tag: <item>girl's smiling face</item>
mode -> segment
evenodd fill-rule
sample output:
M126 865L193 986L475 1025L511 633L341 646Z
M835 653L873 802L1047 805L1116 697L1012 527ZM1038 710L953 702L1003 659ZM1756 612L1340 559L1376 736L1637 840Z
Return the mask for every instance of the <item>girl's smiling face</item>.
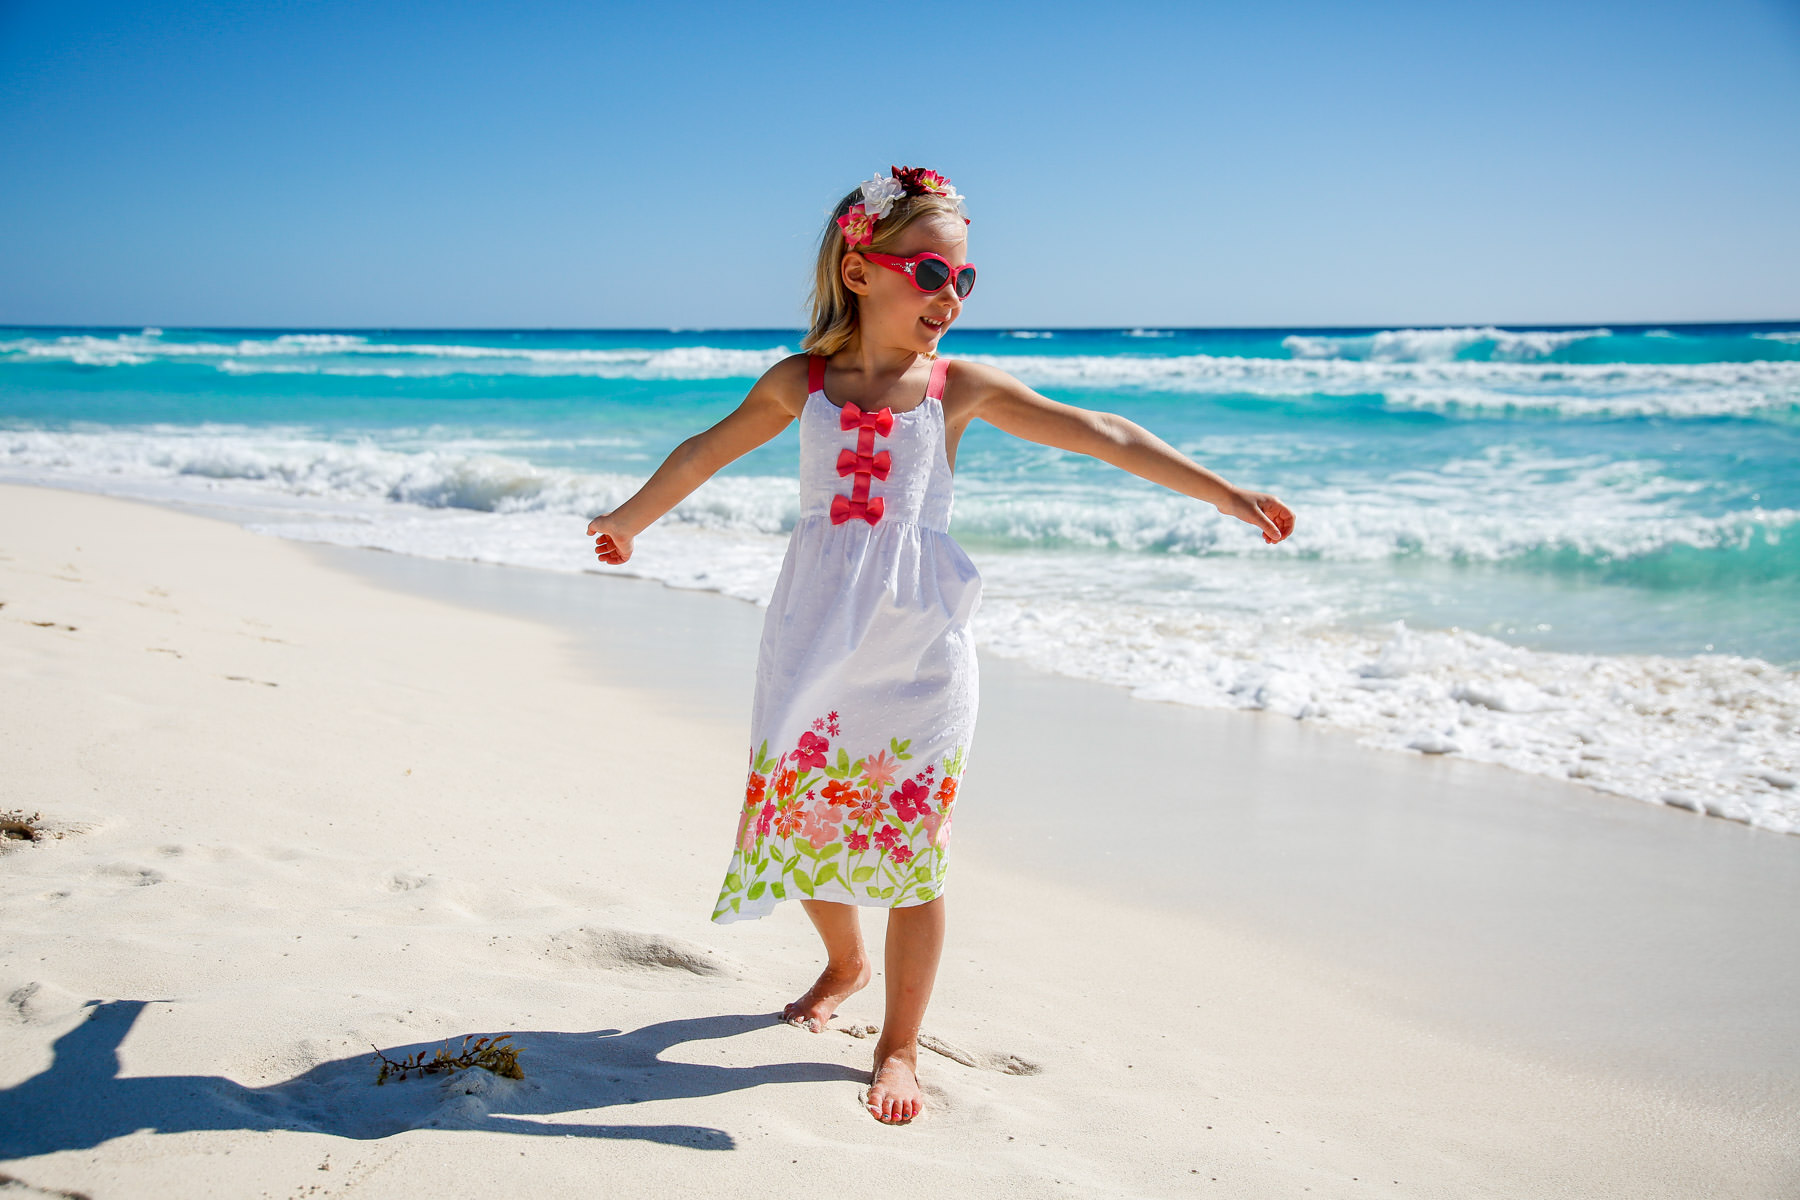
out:
M907 275L875 264L853 251L845 254L840 267L845 286L858 295L858 325L865 342L925 354L934 353L939 339L961 314L963 301L949 283L931 295L920 292ZM967 225L946 215L935 215L912 222L889 252L904 259L929 251L944 257L955 270L967 262Z

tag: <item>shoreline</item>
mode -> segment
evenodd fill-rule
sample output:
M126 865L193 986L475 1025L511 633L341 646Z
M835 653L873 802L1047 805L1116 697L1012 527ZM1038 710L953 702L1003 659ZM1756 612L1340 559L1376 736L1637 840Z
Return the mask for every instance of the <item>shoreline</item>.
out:
M1578 650L1504 641L1470 627L1385 621L1251 637L1232 613L1196 621L1131 604L1090 612L1019 592L1008 557L987 564L988 589L976 630L985 650L1042 674L1123 689L1139 699L1218 712L1278 714L1391 755L1495 765L1542 781L1751 826L1761 832L1800 837L1794 761L1786 732L1796 719L1795 665L1725 652L1686 655L1648 650ZM381 550L408 558L592 575L591 561L569 547L567 515L544 511L510 515L427 505L390 526L385 507L364 513L335 499L197 488L172 480L117 483L15 472L0 475L0 483L108 495L218 519L301 543ZM744 601L765 596L777 572L786 535L760 535L753 543L682 525L645 534L634 566L608 576Z
M803 1185L840 1149L915 1187L960 1183L967 1193L1292 1196L1303 1185L1330 1195L1777 1195L1796 1181L1794 1076L1778 1059L1767 1087L1723 1087L1652 1063L1662 1086L1484 1043L1423 1019L1404 989L1376 979L1352 934L1369 913L1415 912L1417 892L1337 912L1297 884L1395 838L1394 860L1485 844L1443 826L1424 839L1383 790L1475 789L1485 767L1401 759L1358 790L1362 842L1314 823L1324 810L1291 780L1329 766L1347 789L1364 756L1287 721L1134 701L1118 690L983 660L984 707L966 783L987 812L960 824L954 924L928 1029L948 1051L920 1065L935 1112L904 1131L871 1122L853 1100L868 1043L779 1027L772 1016L817 970L816 938L795 906L722 934L706 922L740 778L755 606L651 585L290 543L163 507L81 493L0 486L0 643L8 679L8 808L22 802L70 825L70 836L0 856L0 895L13 937L0 958L6 1105L32 1140L8 1171L37 1185L190 1195L198 1157L231 1151L234 1187L355 1179L366 1194L401 1196L440 1184L478 1191L581 1186L600 1162L727 1194ZM1134 777L1158 820L1183 798L1220 841L1186 907L1097 863L1088 875L1021 869L1013 835L1098 829L1085 808L1052 811L1034 747L1050 719L1074 723L1108 755L1146 744L1233 748L1258 803L1208 807ZM1470 794L1450 814L1526 857L1580 830L1609 833L1586 879L1645 870L1660 839L1718 829L1669 911L1691 908L1711 879L1742 890L1745 838L1786 850L1788 840L1627 800L1596 798L1614 812L1569 825L1585 800L1545 802L1542 831ZM489 1029L525 1029L527 1079L371 1094L363 1068L371 1040L388 1050ZM566 585L605 599L606 615L648 610L625 651L551 619ZM93 1091L97 1060L68 1040L103 1031L82 1004L107 995L138 1006L108 1034L122 1056L112 1084ZM1352 944L1354 970L1279 928L1338 917L1321 941ZM1721 984L1750 986L1737 953L1767 954L1741 935L1734 952L1708 964ZM1761 1037L1751 1008L1711 1013L1727 1035ZM880 1019L879 985L846 1004L846 1017ZM1469 864L1450 857L1420 882L1447 887ZM1607 943L1605 922L1577 907L1562 915ZM1767 915L1770 936L1792 932L1792 904Z

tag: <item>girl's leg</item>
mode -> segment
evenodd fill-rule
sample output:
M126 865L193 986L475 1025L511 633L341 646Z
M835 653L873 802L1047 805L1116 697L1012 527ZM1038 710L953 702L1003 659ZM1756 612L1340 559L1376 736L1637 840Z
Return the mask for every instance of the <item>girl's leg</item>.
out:
M923 1096L917 1081L917 1041L938 968L945 935L945 914L942 895L924 904L889 910L885 950L886 1016L874 1053L874 1072L868 1098L870 1112L883 1122L900 1123L913 1119L923 1108Z
M802 898L801 902L823 940L828 958L826 966L816 982L804 995L784 1007L783 1019L820 1033L845 999L868 984L873 973L864 944L857 905Z

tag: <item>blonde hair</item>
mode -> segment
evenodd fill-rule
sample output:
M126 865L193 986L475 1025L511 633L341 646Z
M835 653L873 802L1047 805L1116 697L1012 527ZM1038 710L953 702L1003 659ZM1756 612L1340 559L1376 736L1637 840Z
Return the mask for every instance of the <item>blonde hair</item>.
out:
M830 356L848 344L858 329L858 296L844 285L840 265L848 248L836 218L845 215L852 206L863 200L860 188L846 195L836 206L827 221L818 252L810 300L812 315L809 331L800 343L804 352ZM931 193L898 197L888 215L877 222L870 244L856 248L885 253L899 241L906 228L923 217L940 214L963 220L953 200Z

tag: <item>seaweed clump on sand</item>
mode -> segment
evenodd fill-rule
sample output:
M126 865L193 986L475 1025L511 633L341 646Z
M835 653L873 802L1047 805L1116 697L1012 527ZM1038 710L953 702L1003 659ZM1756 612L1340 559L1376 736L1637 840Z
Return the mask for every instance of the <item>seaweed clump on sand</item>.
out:
M434 1058L426 1062L424 1049L399 1062L390 1059L376 1047L376 1054L383 1064L375 1083L382 1086L392 1073L403 1081L412 1070L425 1074L480 1067L507 1078L521 1079L525 1076L518 1062L519 1049L502 1045L512 1035L506 1034L493 1039L482 1037L472 1048L468 1045L471 1035L465 1036L461 1052L454 1055L447 1052L448 1042L437 1050Z
M61 833L48 830L42 827L42 812L27 815L21 810L10 810L0 813L0 841L39 841L48 836L61 837Z

